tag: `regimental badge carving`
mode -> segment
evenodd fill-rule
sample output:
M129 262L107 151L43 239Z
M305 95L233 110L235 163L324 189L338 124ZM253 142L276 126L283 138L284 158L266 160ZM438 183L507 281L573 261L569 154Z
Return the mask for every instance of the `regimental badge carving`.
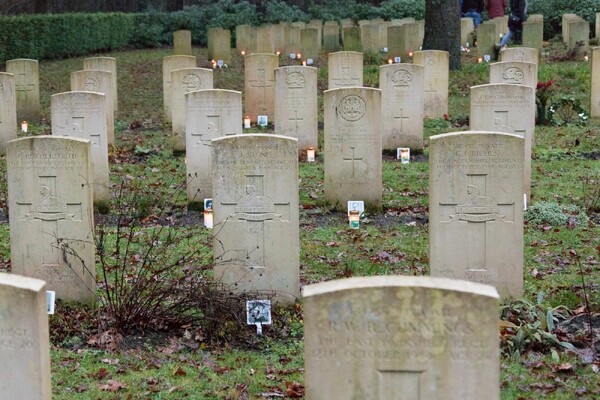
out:
M84 83L84 87L86 91L94 91L94 92L98 91L99 87L100 87L98 79L94 77L87 77Z
M339 103L338 108L338 112L341 117L346 120L350 122L354 122L360 120L364 116L366 109L366 104L364 100L360 97L356 95L346 95Z
M409 86L412 80L412 74L408 71L404 69L399 69L392 74L392 78L391 79L394 84L394 86Z
M524 51L522 50L517 50L515 53L515 59L519 61L525 61L526 59L526 55Z
M302 73L297 72L293 72L287 75L286 82L287 87L291 89L298 88L303 88L305 85L305 78Z
M516 67L510 67L505 70L502 76L503 81L507 83L522 83L522 82L524 78L524 74L522 70Z
M0 82L0 93L3 93L4 91L4 83L2 82Z
M435 64L435 58L434 54L428 53L427 53L425 57L425 65L430 66L436 65Z
M499 208L496 200L490 196L480 195L480 189L475 185L468 185L467 190L467 199L461 204L456 205L455 210L455 215L451 216L452 220L457 221L478 222L503 221L505 216L499 214Z
M194 74L186 74L182 79L182 85L186 93L202 89L201 88L201 82L200 77Z
M281 216L280 214L275 214L275 205L273 201L270 197L262 195L255 185L246 185L246 195L241 204L237 206L236 205L234 218L238 220L256 221L275 220L280 220Z

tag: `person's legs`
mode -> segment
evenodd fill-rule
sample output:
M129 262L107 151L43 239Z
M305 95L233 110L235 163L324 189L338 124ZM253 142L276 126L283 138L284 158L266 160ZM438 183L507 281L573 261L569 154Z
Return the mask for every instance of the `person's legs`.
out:
M482 21L481 16L481 14L476 11L472 10L469 10L466 14L465 12L465 17L468 17L473 19L474 25L475 30Z
M504 47L508 42L512 36L513 34L513 33L510 29L504 36L502 39L502 40L499 45L500 48Z

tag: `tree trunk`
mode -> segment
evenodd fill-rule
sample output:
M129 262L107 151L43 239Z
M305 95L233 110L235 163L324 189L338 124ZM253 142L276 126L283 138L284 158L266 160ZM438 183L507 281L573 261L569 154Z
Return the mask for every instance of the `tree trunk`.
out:
M423 50L444 50L449 52L449 70L458 70L461 68L460 59L460 29L461 31L459 0L425 0L425 32L423 44Z

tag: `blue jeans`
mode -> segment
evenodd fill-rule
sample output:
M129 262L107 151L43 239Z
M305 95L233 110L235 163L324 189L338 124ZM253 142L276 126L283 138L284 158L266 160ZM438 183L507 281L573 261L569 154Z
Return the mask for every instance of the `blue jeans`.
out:
M482 21L482 18L480 13L474 10L469 10L466 14L465 12L465 17L469 17L473 19L474 26L475 30Z
M499 45L500 47L501 48L507 44L511 37L512 37L513 33L510 29L504 36L502 39L502 40Z

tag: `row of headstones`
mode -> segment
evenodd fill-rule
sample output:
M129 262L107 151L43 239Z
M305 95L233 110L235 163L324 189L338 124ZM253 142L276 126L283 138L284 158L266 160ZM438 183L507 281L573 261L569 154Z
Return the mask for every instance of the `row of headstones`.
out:
M441 398L452 400L475 399L500 399L500 368L497 319L499 303L497 292L490 286L468 282L436 278L395 276L345 279L305 286L304 292L304 352L306 399L394 399ZM0 272L0 357L6 367L0 370L0 398L50 400L52 396L49 332L44 281Z

